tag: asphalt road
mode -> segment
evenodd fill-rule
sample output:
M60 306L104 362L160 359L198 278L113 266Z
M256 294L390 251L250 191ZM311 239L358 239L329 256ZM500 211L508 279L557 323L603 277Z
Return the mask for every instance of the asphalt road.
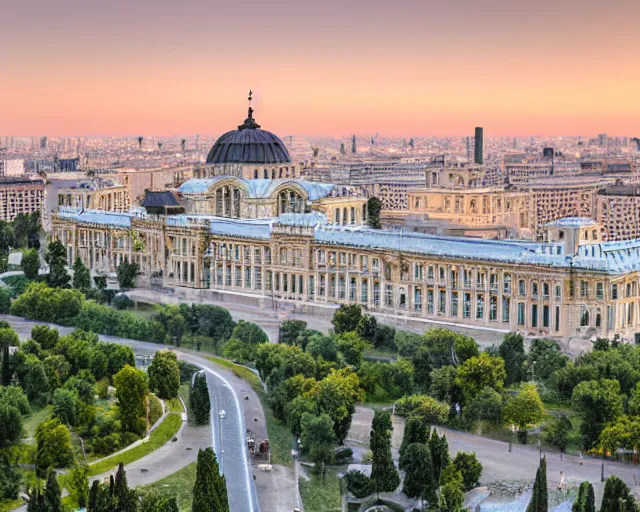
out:
M162 478L177 471L194 460L198 453L194 448L215 444L220 455L220 445L223 451L220 458L223 470L226 475L230 512L259 512L258 500L246 449L245 416L236 393L242 394L246 385L235 382L235 388L228 380L227 376L211 362L200 356L176 350L179 358L203 368L206 372L212 405L211 429L205 442L201 437L202 433L189 432L188 442L182 444L170 443L126 467L128 480L132 486L147 484ZM131 346L136 353L153 353L162 347L158 345L124 338L100 335L100 340ZM8 315L0 315L0 319L9 322L23 340L29 338L33 326L45 323L25 320L21 318ZM74 329L50 324L62 334L67 334ZM226 411L225 420L218 420L218 412L221 407ZM251 405L256 404L264 416L256 398ZM257 417L254 410L251 417Z

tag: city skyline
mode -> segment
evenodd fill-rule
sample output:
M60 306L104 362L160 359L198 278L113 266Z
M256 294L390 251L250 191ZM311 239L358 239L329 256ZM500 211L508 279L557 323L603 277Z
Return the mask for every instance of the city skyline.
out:
M12 48L12 57L4 62L3 103L0 120L15 136L32 134L118 136L152 133L161 136L188 133L216 134L242 122L245 116L247 89L255 90L256 118L264 127L284 134L341 136L353 133L379 133L385 136L462 136L472 134L475 126L484 126L488 136L551 136L601 133L634 136L640 131L640 105L633 87L640 75L630 50L640 44L632 23L640 13L639 4L625 0L615 0L604 7L571 0L559 6L552 2L461 1L454 5L368 2L297 4L291 2L195 5L176 5L172 2L139 2L134 6L118 1L102 5L67 0L53 4L33 0L9 6L6 28L0 39L3 46Z

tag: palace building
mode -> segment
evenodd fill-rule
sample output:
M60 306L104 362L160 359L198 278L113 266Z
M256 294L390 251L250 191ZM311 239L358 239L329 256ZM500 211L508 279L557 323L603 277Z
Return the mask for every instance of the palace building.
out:
M112 275L123 260L139 263L139 285L195 292L201 301L227 294L250 296L265 305L277 300L298 304L300 308L312 312L345 303L358 303L371 312L395 318L411 318L435 325L499 332L518 331L528 336L546 336L564 340L619 336L626 341L636 341L640 316L638 292L640 265L640 241L603 242L599 223L583 217L564 218L546 224L545 242L484 240L465 237L439 236L367 228L366 198L349 186L303 181L282 140L256 125L251 107L245 124L219 138L194 179L167 193L149 192L141 207L124 213L62 207L53 215L53 235L66 245L70 265L78 255L94 274ZM520 213L528 211L527 198L502 205L497 197L492 200L495 207L518 222ZM484 215L482 205L463 195L458 208L471 215ZM455 211L458 191L452 191L450 208Z

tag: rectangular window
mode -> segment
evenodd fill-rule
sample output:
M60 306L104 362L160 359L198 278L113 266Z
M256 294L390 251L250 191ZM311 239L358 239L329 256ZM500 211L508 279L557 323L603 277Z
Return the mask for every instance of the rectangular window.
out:
M264 251L264 260L265 264L271 264L271 249L269 248L265 248Z
M457 317L458 315L458 292L454 291L455 292L451 292L451 316L453 317Z
M614 329L615 321L615 310L614 306L607 306L607 328L608 330L612 330Z
M261 254L261 249L259 248L255 248L254 251L254 264L261 264L261 259L262 261Z
M589 324L589 314L588 310L586 306L581 306L580 313L580 326L588 326Z
M482 272L477 272L476 277L476 288L480 289L484 289L485 285L485 274Z
M557 301L560 301L561 299L561 288L558 284L556 287L555 285L555 297Z
M603 291L604 287L603 283L600 282L596 284L596 297L598 300L602 300L603 298Z
M489 317L490 321L496 321L497 319L497 297L495 296L491 296L490 298L490 302Z
M326 277L323 275L321 275L320 278L320 285L319 292L321 297L325 297L326 293Z
M472 271L470 270L466 270L466 269L463 271L463 275L464 287L469 288L471 287L472 275Z
M414 290L414 311L417 312L421 312L422 308L422 291L419 287Z
M393 289L392 285L386 285L385 290L385 305L391 307L393 306Z
M519 280L518 283L518 294L521 296L525 296L526 294L526 284L524 280Z
M497 291L498 287L498 275L493 273L491 274L490 275L490 289L493 291Z
M434 293L433 289L428 289L427 292L427 311L429 314L433 314L434 304Z
M245 267L244 278L244 287L247 288L251 288L251 268L249 267Z
M580 289L581 297L588 297L589 295L589 283L586 281L581 281Z
M356 302L357 290L357 282L355 277L350 278L350 279L349 300L352 302Z
M526 322L526 320L525 303L518 303L517 308L517 324L520 326L524 326Z
M364 279L361 283L361 302L364 304L368 303L368 280Z
M315 279L314 275L309 277L309 282L308 287L309 297L313 300L315 297Z
M535 328L536 327L538 326L538 308L537 304L532 304L531 307L531 326Z
M470 318L471 316L471 294L469 293L464 293L463 306L463 317L466 318Z
M502 322L508 323L510 320L510 299L507 297L503 297L502 302Z
M482 294L478 294L476 297L476 319L482 319L484 315L484 298Z
M543 305L542 316L542 325L545 329L546 328L550 327L550 309L548 305Z
M613 300L617 300L618 298L618 285L616 284L612 284L611 289L611 297Z
M433 280L434 276L434 267L431 265L429 265L427 271L427 279L429 280Z
M504 274L504 293L511 293L511 274L506 273L508 274Z
M560 331L560 324L561 316L560 311L560 306L555 306L555 332Z
M446 312L446 290L439 290L439 298L438 313L444 315Z

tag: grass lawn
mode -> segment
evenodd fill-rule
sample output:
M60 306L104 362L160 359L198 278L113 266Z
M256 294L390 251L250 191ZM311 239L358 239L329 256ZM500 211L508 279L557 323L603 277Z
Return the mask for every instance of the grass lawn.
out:
M51 405L49 405L39 409L33 406L32 407L32 412L28 415L23 418L23 424L25 437L34 437L37 427L51 416L53 408Z
M193 417L190 402L190 383L185 383L180 385L179 394L186 406L187 416L190 423Z
M151 434L148 441L132 448L118 455L115 455L97 463L90 465L90 476L101 474L114 468L121 462L126 465L143 457L167 443L178 431L182 423L181 418L179 414L170 414L165 419Z
M259 377L249 369L218 357L209 357L208 359L231 370L237 376L247 381L257 393L261 402L264 411L268 435L271 451L271 462L274 464L291 465L292 461L291 456L291 451L293 443L293 435L287 427L274 417L270 408L267 403L267 395L264 391Z
M192 500L192 491L196 475L196 463L193 462L177 472L147 486L137 487L137 491L143 494L154 491L173 497L177 498L179 512L191 512Z
M21 499L17 499L15 500L0 500L0 512L8 512L14 509L19 507L23 504L23 500Z
M322 476L316 475L309 471L310 481L300 478L299 483L300 492L304 507L305 512L339 512L341 509L341 499L340 484L337 475L345 467L329 467L326 471L325 481L323 482Z
M149 422L152 427L159 419L162 415L162 405L159 399L153 394L148 395L149 402L148 406L149 414Z
M165 406L168 411L180 413L185 412L181 402L178 398L174 398L169 400L165 400ZM187 387L187 394L188 392L188 385Z

